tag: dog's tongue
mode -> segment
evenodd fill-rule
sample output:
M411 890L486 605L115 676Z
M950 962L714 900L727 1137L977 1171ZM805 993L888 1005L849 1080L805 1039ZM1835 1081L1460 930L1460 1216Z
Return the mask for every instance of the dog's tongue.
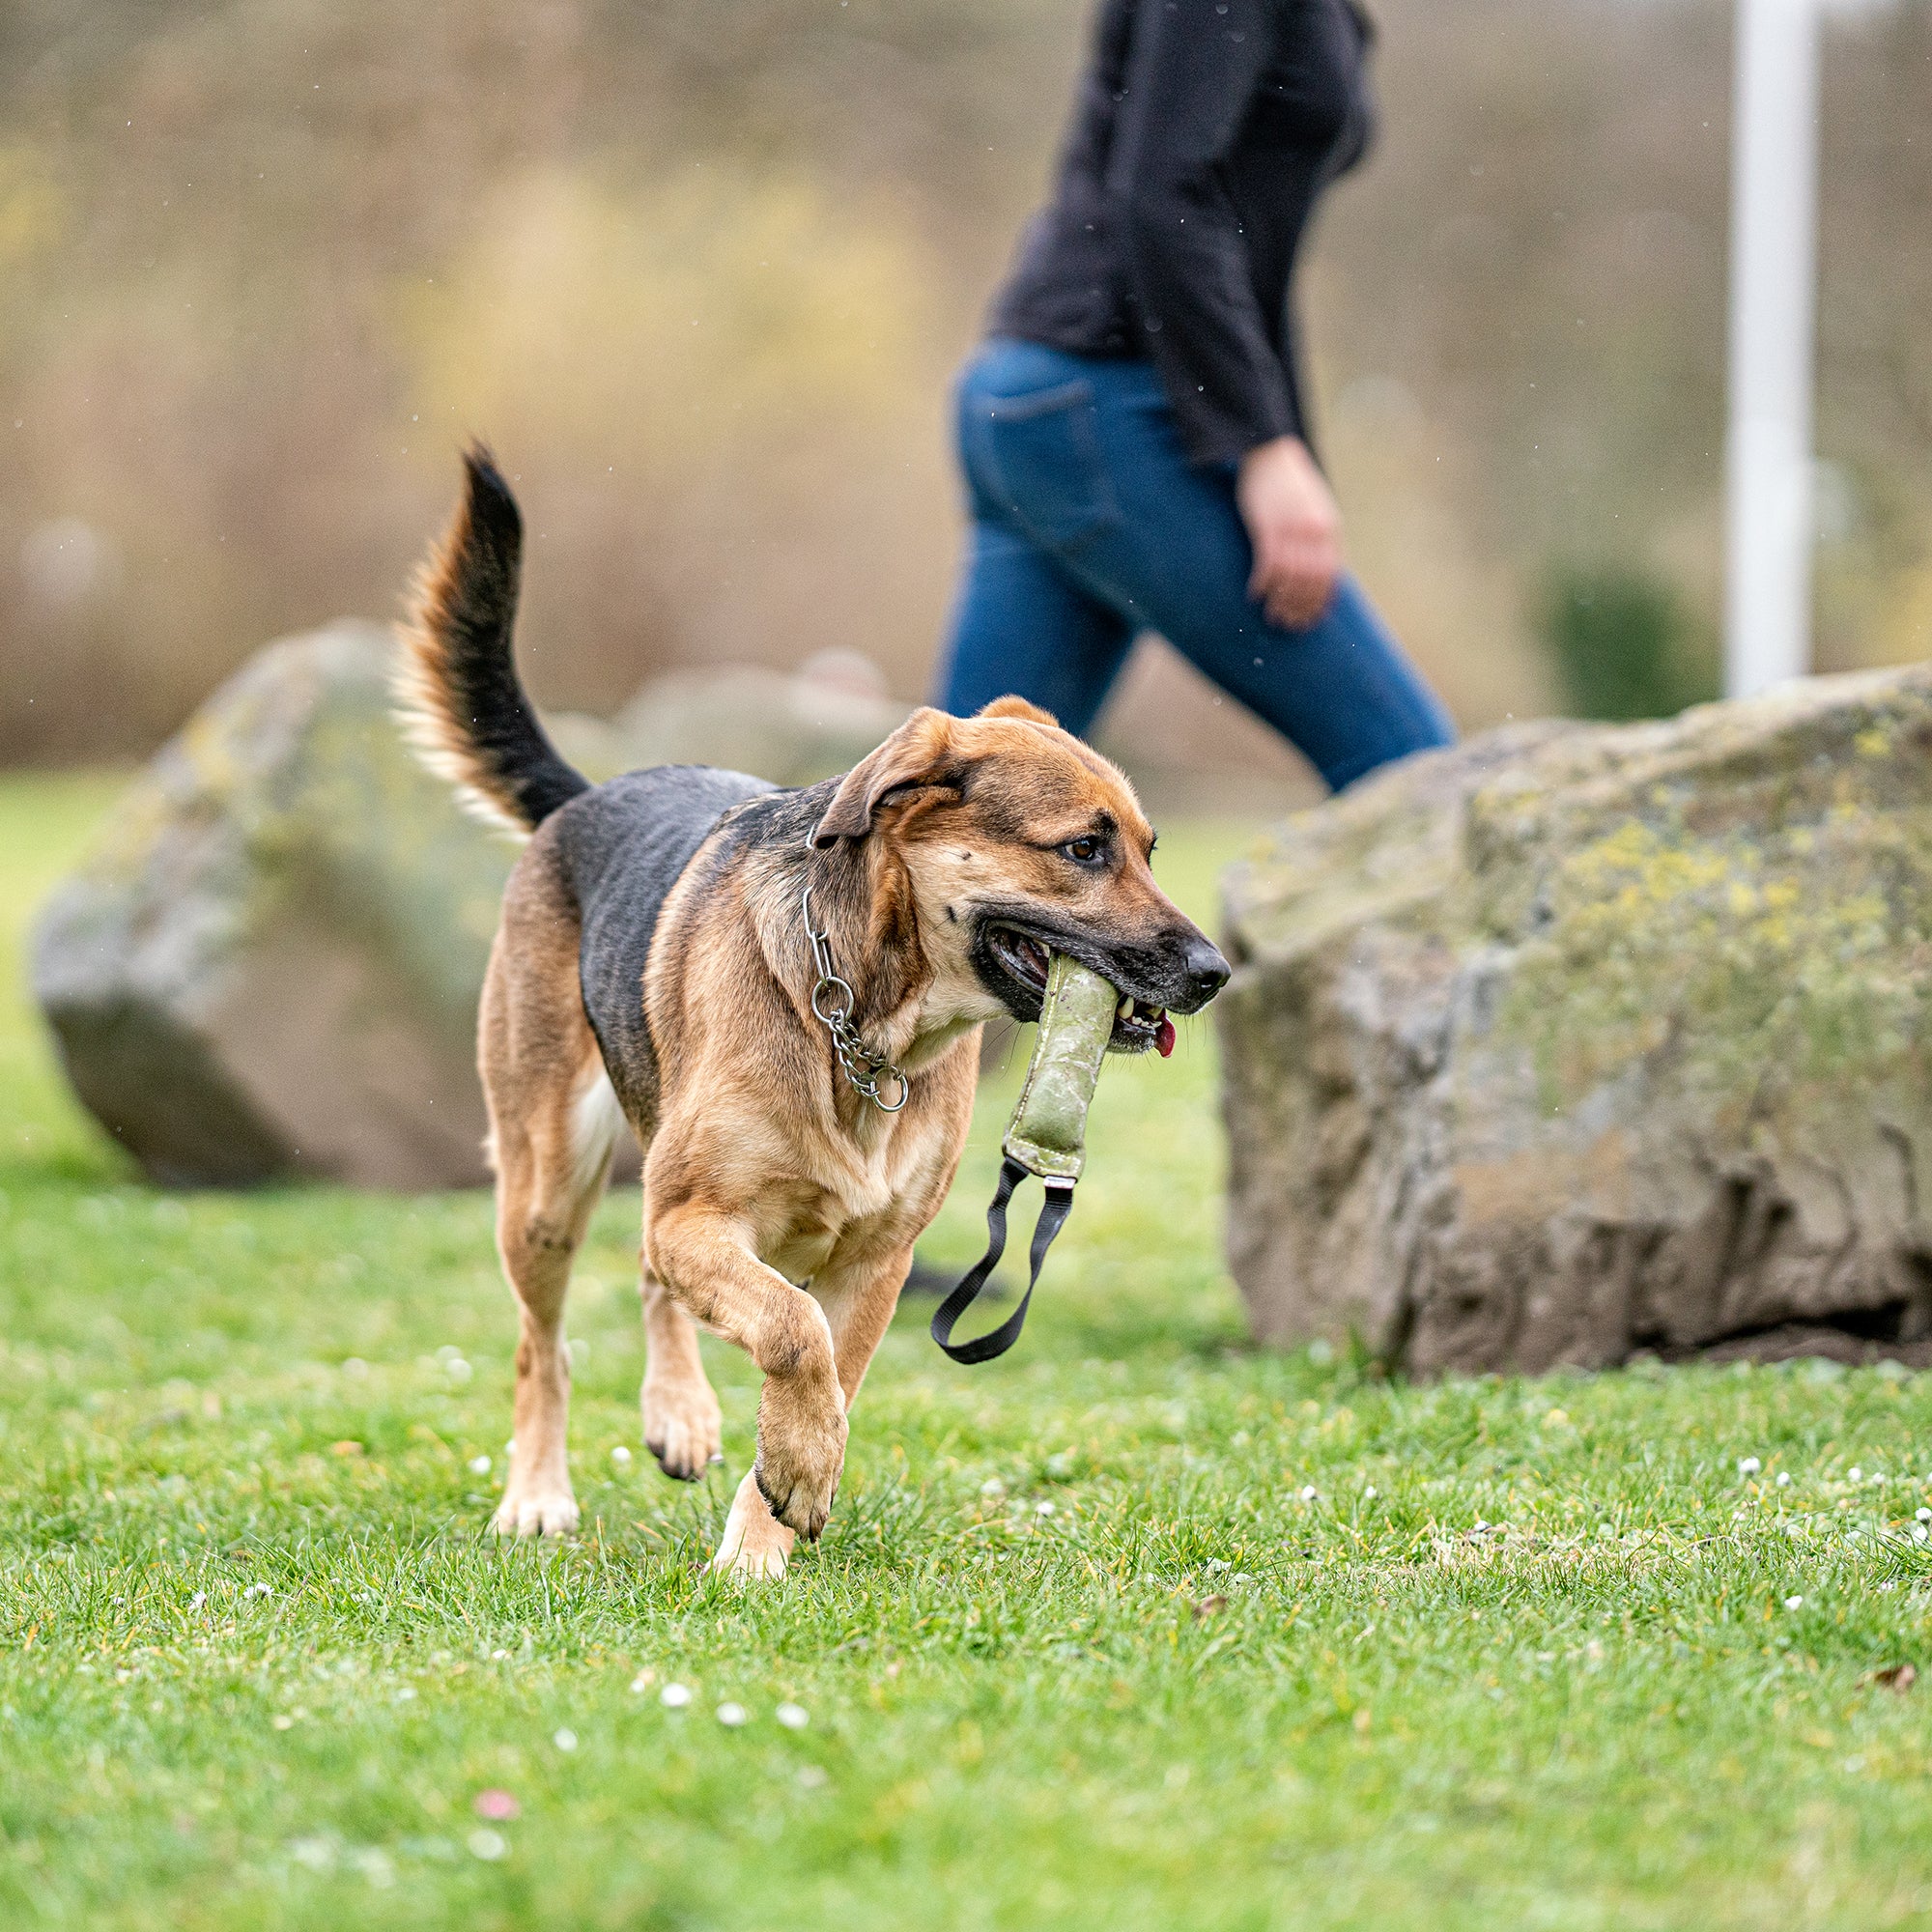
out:
M1156 1049L1162 1058L1170 1057L1174 1049L1177 1037L1175 1026L1171 1018L1163 1015L1155 1037Z

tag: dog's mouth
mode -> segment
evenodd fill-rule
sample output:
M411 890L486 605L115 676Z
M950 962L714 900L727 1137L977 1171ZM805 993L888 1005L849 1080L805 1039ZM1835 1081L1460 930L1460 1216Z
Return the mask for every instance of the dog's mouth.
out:
M1050 949L1041 940L1006 924L990 923L982 931L983 949L1010 985L997 989L1014 1018L1030 1021L1039 1018L1051 961ZM1140 1053L1155 1048L1164 1058L1172 1052L1176 1037L1175 1025L1164 1009L1122 993L1119 1000L1109 1052Z

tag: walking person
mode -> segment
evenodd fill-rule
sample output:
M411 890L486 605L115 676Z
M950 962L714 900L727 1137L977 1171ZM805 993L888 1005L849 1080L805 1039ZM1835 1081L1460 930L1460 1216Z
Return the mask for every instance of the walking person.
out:
M942 669L939 704L959 716L1010 692L1049 708L1070 731L1087 732L1142 630L1162 634L1208 677L1283 733L1336 789L1384 762L1453 738L1448 716L1342 564L1340 514L1313 452L1292 300L1297 250L1322 188L1363 156L1372 123L1366 72L1373 29L1352 0L1103 0L1050 202L1032 226L957 389L957 439L972 515L971 545Z

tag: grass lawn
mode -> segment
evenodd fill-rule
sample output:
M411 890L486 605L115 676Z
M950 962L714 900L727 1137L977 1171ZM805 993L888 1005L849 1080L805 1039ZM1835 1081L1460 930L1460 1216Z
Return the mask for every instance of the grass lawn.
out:
M1197 1022L1171 1062L1114 1063L1100 1085L1089 1175L1019 1350L975 1372L946 1364L909 1305L867 1381L833 1527L778 1587L743 1589L700 1574L752 1445L755 1384L736 1355L709 1350L726 1416L727 1468L697 1489L664 1481L639 1443L634 1196L607 1202L578 1277L574 1458L584 1533L565 1548L501 1548L484 1533L508 1434L513 1326L481 1195L405 1200L309 1190L170 1198L142 1187L71 1111L23 1000L17 938L108 794L99 780L0 780L0 1923L8 1927L1117 1927L1877 1926L1932 1924L1932 1678L1900 1694L1873 1673L1932 1655L1932 1562L1912 1530L1932 1491L1932 1381L1813 1366L1389 1387L1346 1362L1251 1352L1219 1257L1213 1042ZM928 1249L947 1263L971 1258L1017 1065L987 1094L961 1185ZM1163 875L1198 913L1237 834L1175 826L1163 841Z

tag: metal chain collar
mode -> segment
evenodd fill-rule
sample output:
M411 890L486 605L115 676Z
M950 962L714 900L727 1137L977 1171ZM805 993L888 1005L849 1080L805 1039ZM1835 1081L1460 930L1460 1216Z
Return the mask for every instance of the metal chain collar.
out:
M895 1114L906 1105L910 1091L907 1075L885 1056L870 1050L849 1018L856 1006L856 995L849 983L837 973L829 947L829 934L815 929L810 911L811 888L806 886L802 900L804 922L812 952L817 978L810 996L811 1011L829 1031L839 1062L851 1087L886 1114ZM880 1095L879 1083L882 1075L897 1083L898 1098L890 1103Z

